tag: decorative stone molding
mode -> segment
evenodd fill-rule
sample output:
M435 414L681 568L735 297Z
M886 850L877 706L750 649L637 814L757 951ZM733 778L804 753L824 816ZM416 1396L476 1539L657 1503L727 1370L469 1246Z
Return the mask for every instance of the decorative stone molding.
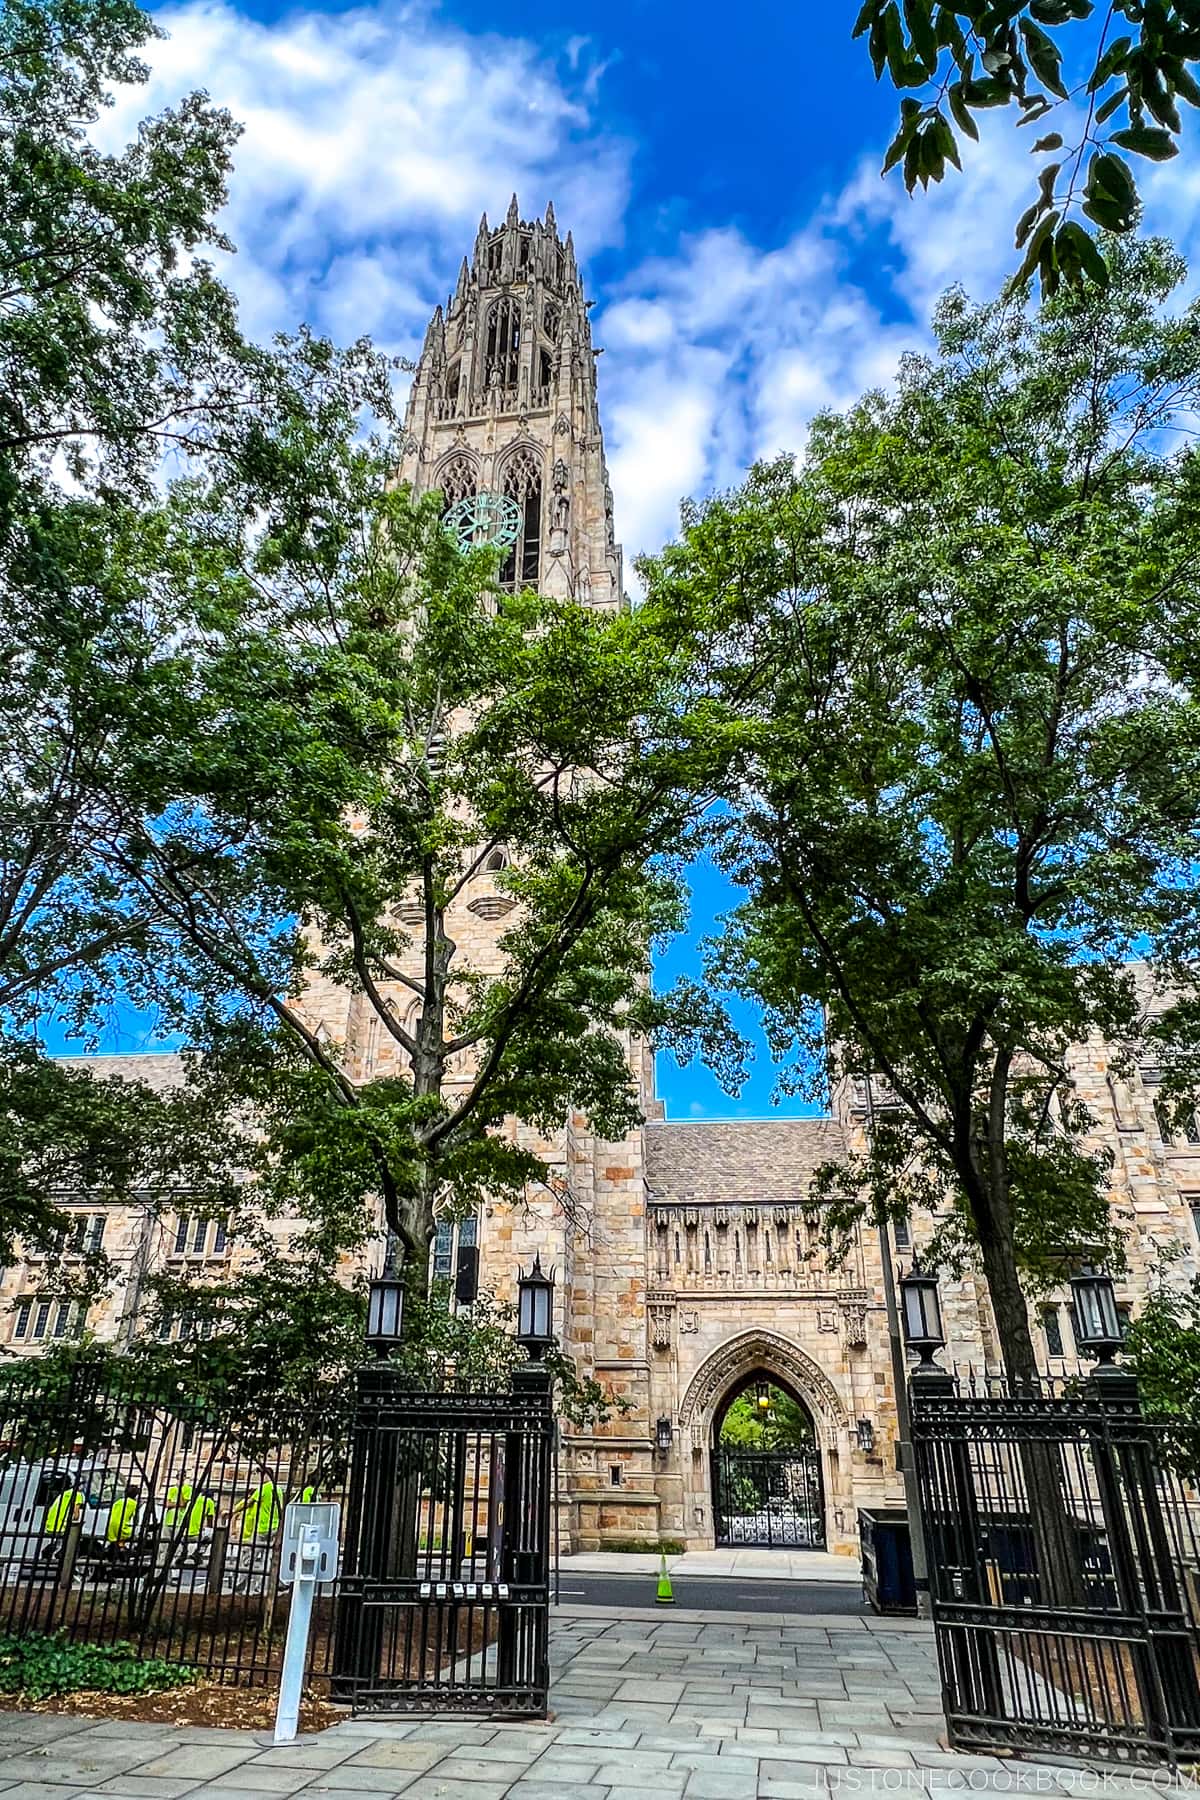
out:
M468 910L480 918L487 920L495 920L510 912L516 905L515 899L509 895L492 894L478 896L468 903Z
M798 1397L811 1407L825 1443L831 1446L837 1443L839 1433L848 1428L848 1415L831 1381L814 1359L798 1345L773 1332L756 1328L730 1340L709 1357L690 1383L679 1410L680 1430L690 1429L694 1449L705 1445L711 1416L725 1394L757 1367L776 1375L796 1390Z
M840 1302L845 1343L850 1347L864 1347L867 1343L867 1316L868 1296L864 1293L846 1298Z
M404 924L422 924L425 919L425 908L423 903L415 901L402 901L394 909L396 917Z
M699 1313L695 1310L679 1312L679 1329L681 1334L693 1334L699 1331Z
M673 1308L670 1304L658 1303L648 1306L650 1341L652 1348L658 1350L670 1349L672 1342L672 1318Z

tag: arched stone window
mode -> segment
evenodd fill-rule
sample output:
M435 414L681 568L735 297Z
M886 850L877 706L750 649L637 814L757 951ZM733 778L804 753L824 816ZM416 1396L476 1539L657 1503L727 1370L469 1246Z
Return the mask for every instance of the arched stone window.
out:
M457 401L460 377L460 362L456 359L447 369L445 379L445 397L448 407L453 407Z
M496 848L488 856L484 864L484 871L490 873L496 872L506 867L509 859L506 852L501 848Z
M434 485L441 489L446 510L458 500L476 494L478 485L477 468L472 458L463 452L459 452L449 458L438 474Z
M558 344L561 325L561 314L559 306L553 302L547 302L544 308L543 317L543 329L548 340L553 344Z
M522 510L523 531L506 558L500 574L501 585L511 588L537 587L539 583L542 499L542 467L540 455L531 446L522 446L505 462L503 474L503 494L517 501Z
M497 384L502 390L515 389L518 375L521 329L519 303L511 297L505 297L494 302L488 311L485 360L485 382L489 388Z

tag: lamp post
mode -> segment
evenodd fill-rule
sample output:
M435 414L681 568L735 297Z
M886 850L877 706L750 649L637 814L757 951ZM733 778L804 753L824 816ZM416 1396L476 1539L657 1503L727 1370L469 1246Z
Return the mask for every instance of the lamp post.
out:
M393 1277L380 1277L371 1280L368 1292L368 1314L365 1335L366 1344L379 1360L386 1360L401 1343L405 1294L403 1282Z
M1110 1380L1121 1375L1114 1359L1121 1346L1123 1335L1112 1279L1088 1265L1071 1279L1075 1336L1078 1347L1097 1362L1092 1377Z
M931 1617L928 1566L924 1528L912 1451L906 1363L901 1333L895 1285L890 1225L886 1214L881 1213L875 1220L880 1246L881 1266L893 1384L897 1409L898 1459L903 1481L911 1544L918 1617ZM875 1119L872 1076L868 1074L865 1081L869 1140L874 1143Z
M515 1340L526 1350L530 1363L541 1363L554 1342L553 1327L553 1305L554 1271L543 1273L538 1252L530 1270L518 1275L518 1327Z
M919 1366L912 1371L911 1379L915 1381L933 1374L944 1378L946 1374L935 1362L936 1353L945 1343L936 1276L921 1269L915 1252L910 1272L900 1280L905 1340L908 1348L920 1356Z

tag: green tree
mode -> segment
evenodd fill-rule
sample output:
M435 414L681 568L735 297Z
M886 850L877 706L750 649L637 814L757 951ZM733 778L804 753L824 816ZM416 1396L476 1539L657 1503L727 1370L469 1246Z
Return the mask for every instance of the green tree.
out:
M494 589L494 553L461 554L441 527L441 501L389 488L387 449L346 446L335 504L274 534L250 528L237 491L182 487L163 516L164 540L181 543L177 582L199 584L221 627L194 664L195 688L212 727L155 752L158 772L181 803L157 818L129 815L106 852L112 876L173 948L180 1021L261 1119L271 1162L255 1198L319 1196L327 1254L371 1228L376 1195L411 1278L411 1305L422 1301L435 1215L556 1186L534 1134L555 1135L572 1111L584 1112L600 1135L619 1138L641 1118L631 1041L705 1042L728 1061L730 1042L719 1010L691 986L661 998L650 993L649 943L682 919L675 865L703 811L708 762L703 669L691 620L652 606L619 614ZM314 979L363 996L396 1070L370 1082L357 1079L331 1021L306 993ZM492 963L467 958L455 940L469 897L506 916ZM251 617L245 592L269 596Z
M885 74L902 91L900 126L882 165L884 174L899 163L908 191L943 179L948 162L961 169L958 133L978 139L977 114L986 109L1017 106L1020 126L1036 126L1037 196L1016 225L1016 245L1025 252L1015 280L1021 282L1037 270L1045 293L1052 293L1061 279L1107 281L1107 263L1076 211L1101 232L1129 232L1139 216L1139 198L1130 156L1162 161L1177 155L1182 127L1180 103L1200 107L1200 18L1188 0L1015 0L1012 4L981 0L967 6L932 0L865 0L853 32L866 37L877 80Z
M813 1442L812 1422L801 1406L786 1392L772 1384L769 1389L769 1408L765 1410L758 1405L756 1394L749 1392L739 1395L728 1408L722 1420L720 1441L723 1446L771 1451L810 1447Z
M1200 1280L1195 1280L1183 1291L1161 1283L1151 1293L1128 1329L1123 1347L1123 1357L1137 1378L1142 1406L1147 1415L1165 1427L1164 1444L1173 1466L1188 1481L1195 1482L1200 1472Z
M136 141L114 155L98 151L89 133L117 86L145 80L139 49L161 32L131 0L16 0L0 14L0 610L4 647L0 660L0 1009L12 1021L34 1012L71 976L80 1013L138 975L146 928L106 875L101 847L119 819L113 801L153 813L172 798L156 777L155 747L191 726L187 643L211 622L185 612L143 537L163 468L214 472L271 519L312 508L326 489L322 446L358 429L363 414L391 407L386 368L361 345L344 357L305 335L262 350L243 339L232 294L216 278L205 252L231 247L217 226L238 127L201 94L142 124Z
M833 1081L875 1079L876 1121L867 1154L823 1171L821 1193L839 1227L878 1207L898 1216L917 1206L938 1212L940 1257L978 1256L986 1276L1008 1373L1027 1378L1036 1368L1023 1284L1061 1279L1065 1261L1120 1257L1107 1203L1107 1155L1093 1147L1065 1058L1091 1036L1134 1044L1144 1026L1128 958L1160 955L1194 924L1200 719L1191 688L1200 576L1196 455L1175 434L1200 395L1200 315L1162 310L1184 267L1163 245L1113 245L1111 286L1063 290L1036 315L1015 299L976 309L952 292L937 312L937 355L906 362L894 397L871 394L845 415L817 419L805 461L757 468L744 490L686 514L683 539L645 570L653 601L718 594L775 672L769 695L726 734L731 780L722 860L746 893L715 950L713 970L762 1003L789 1085L824 1095L826 1058Z

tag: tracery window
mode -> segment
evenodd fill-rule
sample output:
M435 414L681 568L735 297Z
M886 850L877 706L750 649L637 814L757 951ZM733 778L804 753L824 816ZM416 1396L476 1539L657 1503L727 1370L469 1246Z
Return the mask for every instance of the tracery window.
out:
M537 587L539 581L542 497L542 469L540 456L530 447L522 446L508 460L504 467L503 492L522 506L523 532L508 554L501 570L501 585L512 588Z
M477 471L473 460L464 453L457 453L449 459L440 472L436 484L442 490L444 505L447 510L455 501L475 494L477 490Z
M445 397L449 406L453 406L457 402L460 377L460 364L457 359L448 366L445 378Z
M552 344L558 344L561 324L561 312L559 306L553 302L547 302L544 308L543 317L543 328L546 336Z
M517 301L509 296L493 302L488 314L485 359L485 380L489 387L497 384L503 389L516 388L518 373L520 345L520 307Z

